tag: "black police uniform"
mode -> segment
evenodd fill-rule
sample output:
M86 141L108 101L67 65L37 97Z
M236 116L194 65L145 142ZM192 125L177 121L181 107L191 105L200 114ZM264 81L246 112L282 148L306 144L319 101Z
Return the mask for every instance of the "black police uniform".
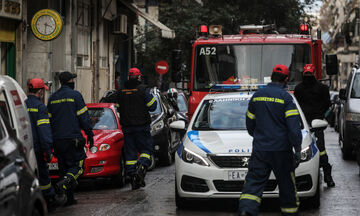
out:
M63 181L59 181L59 185L65 189L67 194L69 203L74 200L73 191L77 184L77 179L83 174L84 162L86 155L84 150L85 140L82 135L81 130L84 130L87 136L93 137L93 134L89 116L82 96L78 91L71 89L68 85L63 85L60 89L51 95L48 102L48 109L51 122L51 125L54 142L54 154L58 159L59 173Z
M120 121L124 135L124 150L126 162L126 172L130 177L134 177L138 169L147 169L150 164L150 156L153 152L153 141L150 132L150 126L151 120L149 111L153 111L156 109L157 103L156 99L150 92L149 88L137 80L129 80L125 82L125 88L118 92L118 100L120 116ZM141 186L145 186L143 179L145 176L146 170L141 174ZM133 190L138 187L133 185ZM138 153L140 154L139 161L138 159Z
M239 213L244 211L253 215L257 215L263 191L272 170L278 182L281 210L283 215L297 215L299 203L295 183L294 168L294 157L292 149L294 148L296 152L301 152L301 147L302 137L300 125L299 113L291 95L285 91L282 85L275 83L269 83L266 88L258 90L250 100L246 116L246 124L248 132L253 138L253 148L248 167L248 171L239 204Z
M317 81L314 76L310 76L310 80L306 80L299 84L295 87L294 94L301 107L308 122L311 126L311 121L315 119L324 119L326 111L328 110L331 105L329 90L327 86ZM320 167L322 167L324 172L324 181L328 183L329 181L333 182L331 175L331 166L328 161L328 156L326 152L324 136L324 132L321 130L319 131L315 131L316 141L317 146L320 152Z
M41 102L39 98L34 95L28 95L28 97L25 101L30 118L32 130L34 148L38 166L40 187L44 196L47 201L50 199L55 197L55 191L51 183L47 162L45 159L44 153L48 155L48 156L52 154L52 146L51 146L53 142L51 134L51 130L49 118L46 106Z

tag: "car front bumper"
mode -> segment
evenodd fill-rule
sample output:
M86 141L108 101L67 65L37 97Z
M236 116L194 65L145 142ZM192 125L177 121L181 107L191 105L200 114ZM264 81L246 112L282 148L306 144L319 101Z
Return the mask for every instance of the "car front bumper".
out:
M179 197L190 198L240 198L242 187L245 182L243 180L237 181L228 181L228 175L229 171L236 170L242 170L247 171L247 168L219 168L212 164L209 166L203 166L196 164L192 164L184 162L177 153L175 157L176 185ZM311 160L301 163L299 167L296 169L295 174L299 197L313 197L316 193L319 176L319 153L317 152ZM263 198L275 198L279 196L279 189L274 175L272 172L263 194Z

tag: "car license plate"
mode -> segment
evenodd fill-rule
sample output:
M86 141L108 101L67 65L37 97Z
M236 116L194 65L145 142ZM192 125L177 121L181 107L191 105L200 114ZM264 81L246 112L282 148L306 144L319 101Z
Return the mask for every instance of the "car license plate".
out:
M48 163L48 166L49 170L58 170L58 163Z
M231 181L241 180L245 180L246 174L247 174L247 170L236 170L234 171L228 171L228 180Z

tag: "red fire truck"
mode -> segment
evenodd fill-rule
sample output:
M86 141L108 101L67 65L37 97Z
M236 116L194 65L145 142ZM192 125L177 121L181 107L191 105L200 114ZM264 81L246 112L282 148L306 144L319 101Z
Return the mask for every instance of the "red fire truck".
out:
M199 36L193 44L192 55L191 80L189 88L190 93L189 102L189 117L191 117L202 98L209 92L210 88L216 84L265 84L271 81L270 77L273 67L277 64L283 64L289 67L290 72L288 85L290 90L294 88L302 79L303 67L307 64L311 63L315 65L316 69L316 78L321 80L322 76L321 52L322 42L318 33L318 39L313 39L309 33L309 25L301 25L301 30L307 34L280 34L275 30L273 25L249 25L240 27L240 33L236 35L222 35L222 27L217 25L208 26L199 26ZM336 71L331 69L327 70L327 74L331 75L337 73L337 60L332 58L332 64L329 64L329 68L336 67Z

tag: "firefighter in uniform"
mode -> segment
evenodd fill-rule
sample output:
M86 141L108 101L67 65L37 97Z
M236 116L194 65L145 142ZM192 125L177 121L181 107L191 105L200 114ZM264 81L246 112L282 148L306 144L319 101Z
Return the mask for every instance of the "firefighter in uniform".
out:
M246 124L248 132L253 138L253 148L243 189L239 204L239 215L257 215L263 191L272 170L278 182L279 190L280 204L282 215L298 215L298 211L299 201L295 184L295 176L294 171L300 162L300 157L302 137L299 114L293 99L289 93L284 88L288 79L289 69L284 65L276 65L273 69L271 77L272 82L267 85L267 87L259 90L254 94L249 103L246 115ZM294 147L295 155L293 152Z
M151 120L149 111L155 111L157 104L157 102L154 96L150 93L150 89L145 85L141 84L141 74L139 68L130 68L128 76L128 81L124 83L125 88L118 91L117 102L119 105L120 121L124 135L124 151L126 163L126 173L131 179L132 191L145 186L145 181L144 181L147 169L150 164L150 157L153 152L153 144L152 137L150 133L150 126ZM140 154L138 160L138 153Z
M313 64L307 64L304 68L303 77L303 81L295 87L294 94L302 109L306 118L308 123L311 125L312 120L317 119L324 119L326 111L328 110L331 105L329 90L327 86L323 84L316 81L314 74L315 68ZM320 152L320 165L323 169L324 175L324 180L327 184L328 187L334 187L335 185L331 173L332 167L328 161L328 156L325 148L324 131L320 130L321 131L315 131L316 141L317 146Z
M60 179L56 186L59 190L63 190L66 194L68 200L66 204L67 205L77 204L77 200L74 199L73 191L78 184L77 179L83 174L85 154L84 149L86 141L81 132L82 129L87 136L87 140L90 144L89 149L94 145L92 129L88 112L82 96L78 91L74 90L74 79L76 75L67 71L60 73L59 78L61 84L61 88L51 95L48 102L48 108L54 142L54 153L58 160Z
M54 188L51 184L51 180L49 176L49 172L47 163L51 162L52 156L52 145L53 141L52 139L50 123L46 106L42 103L43 98L44 100L45 90L50 90L45 84L43 80L39 78L34 78L29 81L28 86L28 90L29 92L28 97L25 102L27 106L27 110L29 114L31 123L33 138L33 142L38 166L40 187L47 203L48 211L53 211L59 206L64 205L66 201L66 197L64 194L60 195L56 195Z

